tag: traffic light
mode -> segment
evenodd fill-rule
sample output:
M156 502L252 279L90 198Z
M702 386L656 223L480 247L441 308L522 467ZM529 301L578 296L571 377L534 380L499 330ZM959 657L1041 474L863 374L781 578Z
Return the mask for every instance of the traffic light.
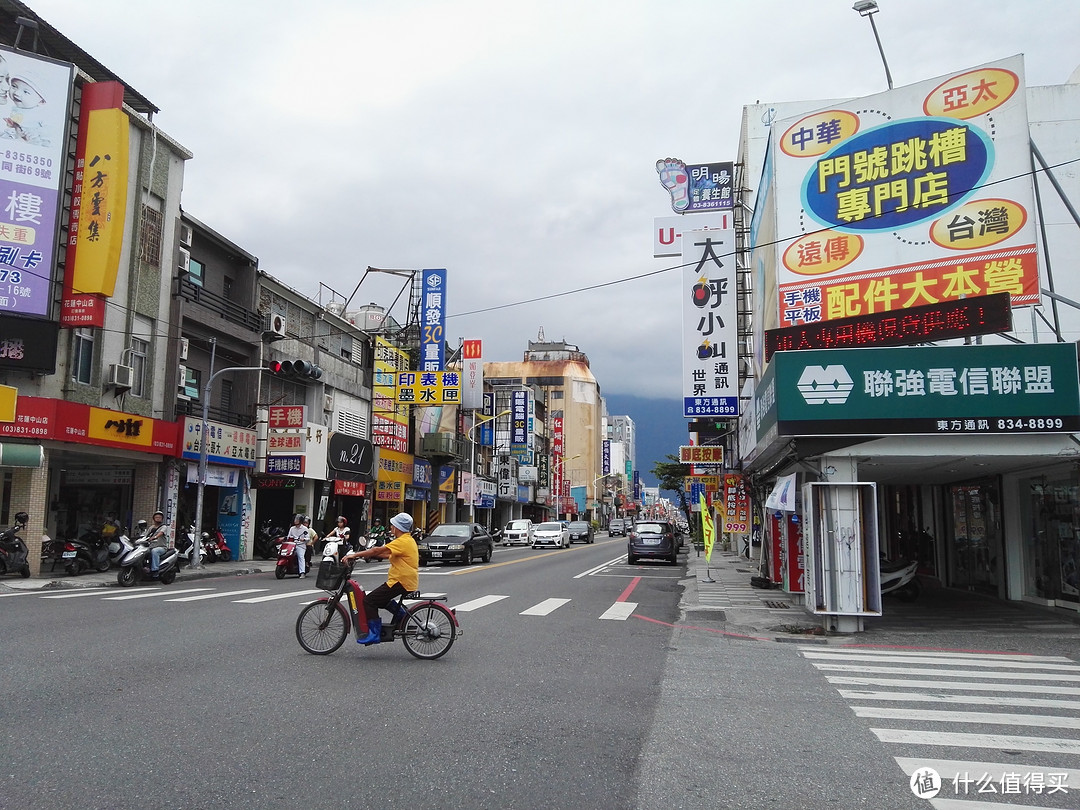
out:
M268 369L272 375L286 379L298 381L315 381L320 379L322 375L322 369L310 362L302 360L287 360L283 361L270 361Z

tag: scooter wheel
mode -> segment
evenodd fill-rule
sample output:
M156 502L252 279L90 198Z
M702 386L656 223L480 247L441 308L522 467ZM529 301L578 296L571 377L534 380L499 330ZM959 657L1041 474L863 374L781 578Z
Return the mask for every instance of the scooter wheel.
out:
M162 584L167 585L171 584L175 580L176 576L176 570L171 570L159 576L159 580Z
M276 579L284 579L285 575L285 569L281 566L275 567L275 575Z
M133 565L120 570L117 577L118 583L121 587L128 587L134 585L138 579Z
M221 552L221 557L222 561L227 562L231 561L232 557L231 556L231 550L227 549Z
M106 560L107 561L100 562L95 565L95 570L99 572L104 572L108 571L110 567L110 563Z
M19 571L21 578L29 578L31 575L31 571L29 565L24 565Z

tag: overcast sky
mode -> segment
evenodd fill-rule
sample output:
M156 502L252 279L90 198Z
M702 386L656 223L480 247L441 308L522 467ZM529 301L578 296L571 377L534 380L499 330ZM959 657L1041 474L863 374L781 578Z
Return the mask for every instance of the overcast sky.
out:
M846 0L432 0L310 0L303 2L228 0L29 0L35 11L159 107L155 123L191 151L182 199L185 210L258 257L264 270L311 297L320 296L319 282L350 297L364 268L448 268L448 338L481 338L486 360L517 360L542 328L547 340L564 339L586 351L603 392L680 399L680 279L676 260L652 258L653 218L674 214L654 168L657 159L672 156L693 164L735 159L743 104L863 96L887 89L871 26ZM878 28L896 87L1019 53L1025 54L1028 85L1064 83L1080 62L1080 4L1075 0L879 0ZM366 281L350 304L390 303L397 290Z

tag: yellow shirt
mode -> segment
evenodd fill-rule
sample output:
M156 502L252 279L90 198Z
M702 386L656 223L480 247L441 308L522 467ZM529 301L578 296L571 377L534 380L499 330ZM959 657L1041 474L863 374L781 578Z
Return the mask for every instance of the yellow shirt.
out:
M407 591L413 591L418 590L418 577L419 558L417 545L411 534L404 534L386 543L386 547L390 552L390 565L387 578L387 584L391 586L400 582Z

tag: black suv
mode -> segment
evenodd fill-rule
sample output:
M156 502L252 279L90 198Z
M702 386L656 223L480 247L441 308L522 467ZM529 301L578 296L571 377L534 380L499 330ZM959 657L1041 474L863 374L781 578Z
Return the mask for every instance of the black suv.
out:
M673 524L667 521L638 521L633 526L628 536L628 549L627 560L629 564L634 564L641 558L666 560L672 564L676 564L680 545Z

